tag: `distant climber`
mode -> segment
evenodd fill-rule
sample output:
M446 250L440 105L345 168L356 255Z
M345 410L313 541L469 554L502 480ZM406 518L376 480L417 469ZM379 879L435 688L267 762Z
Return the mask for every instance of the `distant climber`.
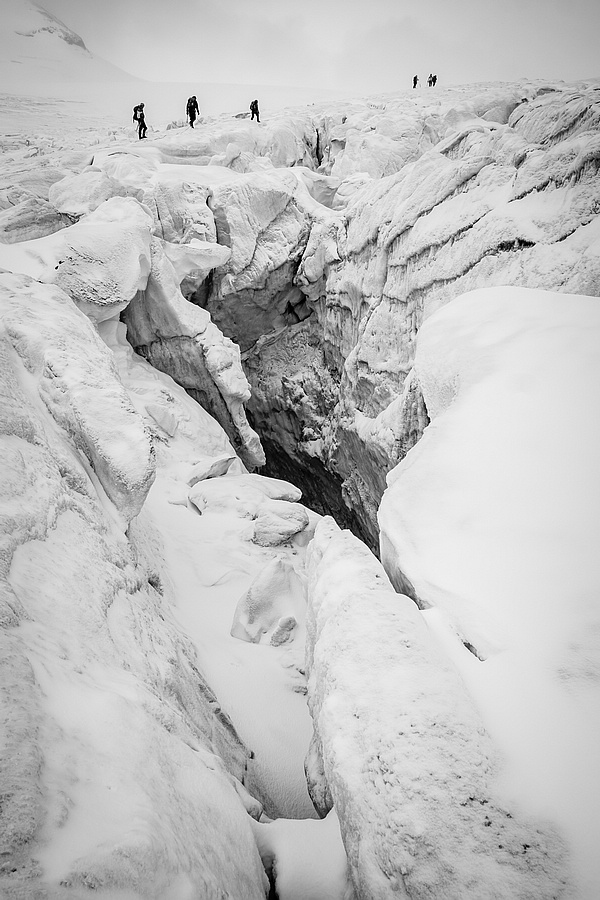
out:
M413 89L415 89L417 87L419 79L417 75L414 75L413 80Z
M435 74L433 75L432 76L432 85L435 86L437 82L437 75Z
M186 109L186 115L188 119L190 127L194 129L194 122L197 116L201 115L200 114L199 108L196 96L194 95L188 99Z
M259 112L258 100L254 99L250 104L251 118L251 122L256 115L257 123L260 123Z
M138 123L138 135L140 140L146 137L147 127L145 123L144 103L142 102L133 108L133 121Z
M433 74L430 73L427 80L428 81L428 85L429 87L433 86L434 82L433 78Z

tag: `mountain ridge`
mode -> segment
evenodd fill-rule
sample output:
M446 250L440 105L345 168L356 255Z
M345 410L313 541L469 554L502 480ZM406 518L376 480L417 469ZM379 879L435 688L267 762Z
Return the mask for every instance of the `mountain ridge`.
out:
M80 35L34 0L4 0L3 19L3 28L0 34L0 80L6 93L47 93L55 84L64 85L69 84L76 88L80 83L117 82L140 82L139 78L91 52Z

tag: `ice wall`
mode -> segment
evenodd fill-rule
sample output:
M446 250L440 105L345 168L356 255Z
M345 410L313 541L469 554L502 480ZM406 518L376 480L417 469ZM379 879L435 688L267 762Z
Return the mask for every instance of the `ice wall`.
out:
M1 452L3 472L0 631L0 731L2 745L0 831L3 857L0 880L2 896L82 897L93 889L99 896L153 898L215 895L222 892L256 898L264 897L265 876L248 820L243 782L248 753L202 675L194 648L171 619L171 589L157 529L142 507L155 475L155 445L146 420L134 407L117 374L113 356L90 322L61 289L21 275L1 274L0 279L2 392Z
M256 399L252 403L268 406L268 396L277 396L276 416L283 405L290 410L301 396L303 432L295 450L296 457L318 457L342 478L346 503L363 512L363 533L375 543L377 530L373 516L385 485L384 476L417 439L427 421L426 409L410 375L416 337L423 319L458 295L474 287L507 284L595 295L600 292L598 241L599 177L598 91L564 89L519 103L507 122L511 96L465 94L462 103L448 91L437 105L421 111L415 101L412 116L427 115L428 128L438 139L414 161L409 161L395 174L369 181L349 200L340 219L315 223L296 280L309 299L322 356L320 367L337 385L325 410L311 367L304 372L306 335L298 328L296 340L286 335L286 369L276 386L273 374L277 344L257 347L252 359L251 380ZM392 100L383 111L373 111L373 122L398 115Z
M169 373L219 418L248 466L262 465L263 456L242 412L246 405L268 451L268 472L300 483L308 503L357 530L374 549L378 543L376 516L387 473L418 440L428 420L423 397L411 373L415 339L423 320L454 297L480 285L508 284L598 295L600 279L596 241L598 206L598 93L593 83L574 86L525 82L509 85L482 85L318 106L274 115L260 125L228 116L204 121L200 129L173 128L143 147L123 143L99 151L60 182L22 185L23 228L34 228L27 203L33 190L50 204L36 226L63 235L72 231L60 217L76 217L108 204L141 202L152 218L153 246L149 281L125 312L133 345L154 364ZM219 352L207 353L207 339L217 334L194 306L208 311L215 326L241 349L241 360L251 393L241 377L235 349L219 337ZM5 234L15 233L15 212L6 211ZM168 325L157 313L171 308Z
M530 819L502 794L499 760L482 720L456 669L447 659L411 598L396 594L380 564L359 540L326 518L321 521L310 546L307 645L309 704L314 723L314 742L306 765L312 792L322 814L335 804L358 899L375 900L397 896L411 898L541 898L568 895L569 874L561 840L550 824Z
M484 716L487 729L506 760L505 784L523 807L543 813L558 823L568 847L575 879L569 896L594 898L600 878L596 841L596 811L600 798L594 750L600 729L600 613L597 602L600 480L597 463L600 440L597 411L600 406L600 305L598 298L499 286L472 292L452 301L426 321L417 340L415 367L432 419L421 440L389 475L379 514L382 536L382 561L394 582L408 577L416 592L425 620L454 662ZM572 427L564 431L564 410Z

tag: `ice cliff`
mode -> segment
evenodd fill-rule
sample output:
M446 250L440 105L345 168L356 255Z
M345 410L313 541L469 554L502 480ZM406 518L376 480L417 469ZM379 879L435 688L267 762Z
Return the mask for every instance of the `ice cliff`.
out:
M600 273L599 87L525 82L393 96L292 110L256 124L230 116L152 132L144 143L126 129L68 140L58 128L31 143L5 135L0 190L0 276L3 482L0 883L7 896L162 898L265 897L270 883L280 898L351 898L593 900L598 890L593 749L598 731L597 519L594 515ZM560 780L575 756L577 773Z
M252 396L241 393L267 453L268 471L301 483L306 500L321 512L331 511L376 548L376 514L387 474L419 437L428 419L425 405L411 374L416 335L423 320L454 297L476 287L505 284L597 295L599 286L596 227L598 204L598 91L593 84L576 87L525 83L506 87L495 85L318 108L277 116L252 134L243 120L214 120L192 135L173 130L141 150L96 153L92 166L52 189L57 215L77 216L109 196L132 194L153 212L155 232L168 243L191 247L197 239L223 255L182 283L183 296L210 312L213 323L239 346ZM175 375L187 388L206 398L205 375L175 361L195 339L186 322L153 340L133 323L142 314L139 301L127 313L132 343L154 363ZM235 409L217 413L232 437ZM156 288L152 278L145 303ZM71 199L58 202L61 190Z

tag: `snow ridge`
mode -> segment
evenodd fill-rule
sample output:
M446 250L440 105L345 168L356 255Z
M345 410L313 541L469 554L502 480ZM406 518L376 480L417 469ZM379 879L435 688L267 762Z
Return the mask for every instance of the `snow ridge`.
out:
M564 846L550 825L526 820L497 795L498 759L474 706L457 673L444 657L411 599L395 593L380 564L360 541L325 517L317 527L309 552L309 606L307 624L307 655L309 675L309 703L315 727L317 756L308 756L309 773L317 797L324 797L323 776L337 810L358 899L377 900L396 895L418 900L457 897L478 899L563 896L566 886Z

